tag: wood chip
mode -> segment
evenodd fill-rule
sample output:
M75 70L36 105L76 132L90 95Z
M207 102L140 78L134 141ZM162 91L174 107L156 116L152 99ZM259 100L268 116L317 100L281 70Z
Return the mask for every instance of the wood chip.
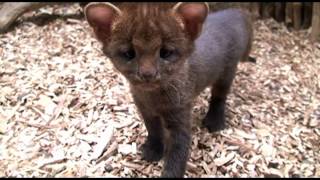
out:
M48 165L59 163L65 162L67 159L68 158L62 157L61 158L55 159L56 158L47 161L43 163L36 168L41 169L44 167Z
M135 169L140 169L143 167L141 165L137 164L124 161L122 161L121 164L127 167Z
M274 151L274 147L272 145L265 143L261 146L260 150L261 148L261 153L266 157L271 157L273 155Z
M96 162L97 164L101 162L102 161L106 160L108 158L113 154L116 153L118 146L118 144L115 140L110 147L103 155L103 157L102 155L99 159L98 158Z
M155 163L141 163L141 151L137 147L143 144L148 134L130 93L129 84L122 75L117 72L111 62L102 52L101 45L94 37L88 24L80 13L81 9L78 2L46 6L37 11L31 11L21 16L18 25L8 32L0 35L0 176L21 177L158 177L163 167L163 160ZM251 56L257 59L257 63L240 63L226 103L226 129L212 134L201 128L201 121L207 112L211 95L211 88L204 90L196 100L192 115L192 140L190 156L185 177L320 177L319 159L320 133L319 127L320 107L320 75L320 42L310 43L308 30L294 31L270 18L257 20L253 23L254 33ZM46 18L41 16L46 13Z
M128 144L119 144L119 148L118 149L119 152L125 155L130 154L136 154L137 150L136 144L134 143L130 144L132 145Z
M193 170L193 171L197 170L197 165L195 165L195 164L191 162L187 162L187 167L189 170Z
M100 157L105 149L106 149L110 142L112 138L114 133L114 129L113 125L110 124L105 131L101 135L97 145L96 145L93 153L91 157L91 160L95 160Z
M237 129L236 128L235 132L237 135L246 139L256 139L256 136L253 134L249 134L241 130Z
M204 161L202 161L201 166L202 166L206 173L207 174L211 174L211 172L207 165Z
M6 117L0 113L0 134L4 134L6 132L7 128L7 122L8 122Z
M231 161L231 160L235 158L235 154L236 153L232 152L227 155L228 156L218 158L214 160L216 166L222 166L227 163Z
M65 99L66 101L66 96L63 96L60 100L58 104L54 109L54 111L51 117L52 118L48 120L47 124L48 126L51 122L52 121L56 120L62 111L64 107Z

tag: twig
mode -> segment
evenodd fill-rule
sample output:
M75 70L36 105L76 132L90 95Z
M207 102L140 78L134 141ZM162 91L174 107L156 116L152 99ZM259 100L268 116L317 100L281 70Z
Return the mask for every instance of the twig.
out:
M117 150L118 144L116 141L114 141L108 150L96 161L97 164L101 162L102 161L106 160L108 158Z
M247 152L250 152L251 151L256 153L257 154L259 153L254 149L251 147L244 144L237 140L230 139L230 138L222 134L220 135L224 136L224 138L225 142L226 142L232 145L236 145L243 149Z
M64 158L49 160L51 161L46 162L38 167L38 169L42 169L44 166L52 164L61 163L67 160L67 158L66 157L62 157Z
M193 172L197 172L197 166L195 164L191 162L187 162L187 169L193 171Z
M63 109L66 98L66 95L64 95L59 102L57 106L54 111L53 116L48 121L46 124L47 125L51 124L50 123L58 118Z
M203 160L201 163L201 165L207 174L209 175L211 172L207 165Z
M142 169L142 166L138 164L131 163L126 161L122 161L121 164L127 167L139 170L140 169Z
M34 124L24 121L20 120L16 120L16 122L19 122L27 125L28 126L34 127L42 129L49 129L56 128L59 126L54 126L50 125L52 126L38 124Z

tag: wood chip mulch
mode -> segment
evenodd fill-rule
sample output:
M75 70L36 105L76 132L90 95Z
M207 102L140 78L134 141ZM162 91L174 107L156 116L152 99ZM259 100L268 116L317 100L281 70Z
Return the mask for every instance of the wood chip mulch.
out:
M35 19L44 14L79 14L80 7L75 4L64 6L46 7L23 16L13 30L0 36L0 177L155 177L159 176L164 162L150 163L142 161L140 148L147 135L146 129L133 103L126 80L114 70L112 65L101 52L99 43L94 39L91 29L83 18L57 18L44 24L37 24ZM185 177L320 177L320 43L312 43L308 40L309 30L290 32L285 26L269 19L254 22L255 35L252 54L257 59L257 63L241 63L227 102L227 128L220 132L212 134L199 126L208 108L209 89L205 90L197 100L193 115L192 148Z

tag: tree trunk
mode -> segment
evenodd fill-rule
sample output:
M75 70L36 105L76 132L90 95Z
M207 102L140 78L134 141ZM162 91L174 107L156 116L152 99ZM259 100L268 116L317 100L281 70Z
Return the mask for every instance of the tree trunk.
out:
M270 18L274 16L274 4L275 3L271 2L264 3L266 2L262 3L261 4L262 8L261 11L262 9L261 15L262 13L262 17L263 19L267 18Z
M258 2L252 2L251 4L250 11L251 9L251 13L252 15L254 20L258 19L260 16L260 12L259 14L260 10L260 6Z
M302 8L302 3L296 2L294 2L293 5L293 26L295 30L299 30L301 26L302 14L301 16Z
M288 2L286 3L285 18L285 22L287 26L291 26L293 22L293 18L292 7L292 2Z
M313 11L312 24L312 28L311 37L312 41L315 41L319 39L320 33L320 2L313 2Z
M49 4L51 4L52 3L44 2L5 2L1 4L0 13L0 32L5 32L16 19L24 13L28 11L34 10Z
M285 4L281 2L276 2L275 5L275 19L279 22L283 22L285 19Z
M303 15L302 28L305 29L310 27L311 26L312 18L312 2L304 2L303 5Z

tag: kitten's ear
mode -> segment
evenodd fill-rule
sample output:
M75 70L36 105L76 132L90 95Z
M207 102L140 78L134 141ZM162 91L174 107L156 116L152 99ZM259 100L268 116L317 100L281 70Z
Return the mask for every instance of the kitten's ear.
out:
M174 13L178 14L182 19L184 27L187 32L190 36L191 39L194 40L201 34L202 26L209 12L209 7L207 3L203 2L197 2L191 3L178 2L173 8Z
M100 2L97 3L93 2L85 6L84 11L85 17L90 26L92 27L98 40L102 41L102 42L110 36L111 31L115 18L121 15L121 10L115 6L110 3L106 3Z

